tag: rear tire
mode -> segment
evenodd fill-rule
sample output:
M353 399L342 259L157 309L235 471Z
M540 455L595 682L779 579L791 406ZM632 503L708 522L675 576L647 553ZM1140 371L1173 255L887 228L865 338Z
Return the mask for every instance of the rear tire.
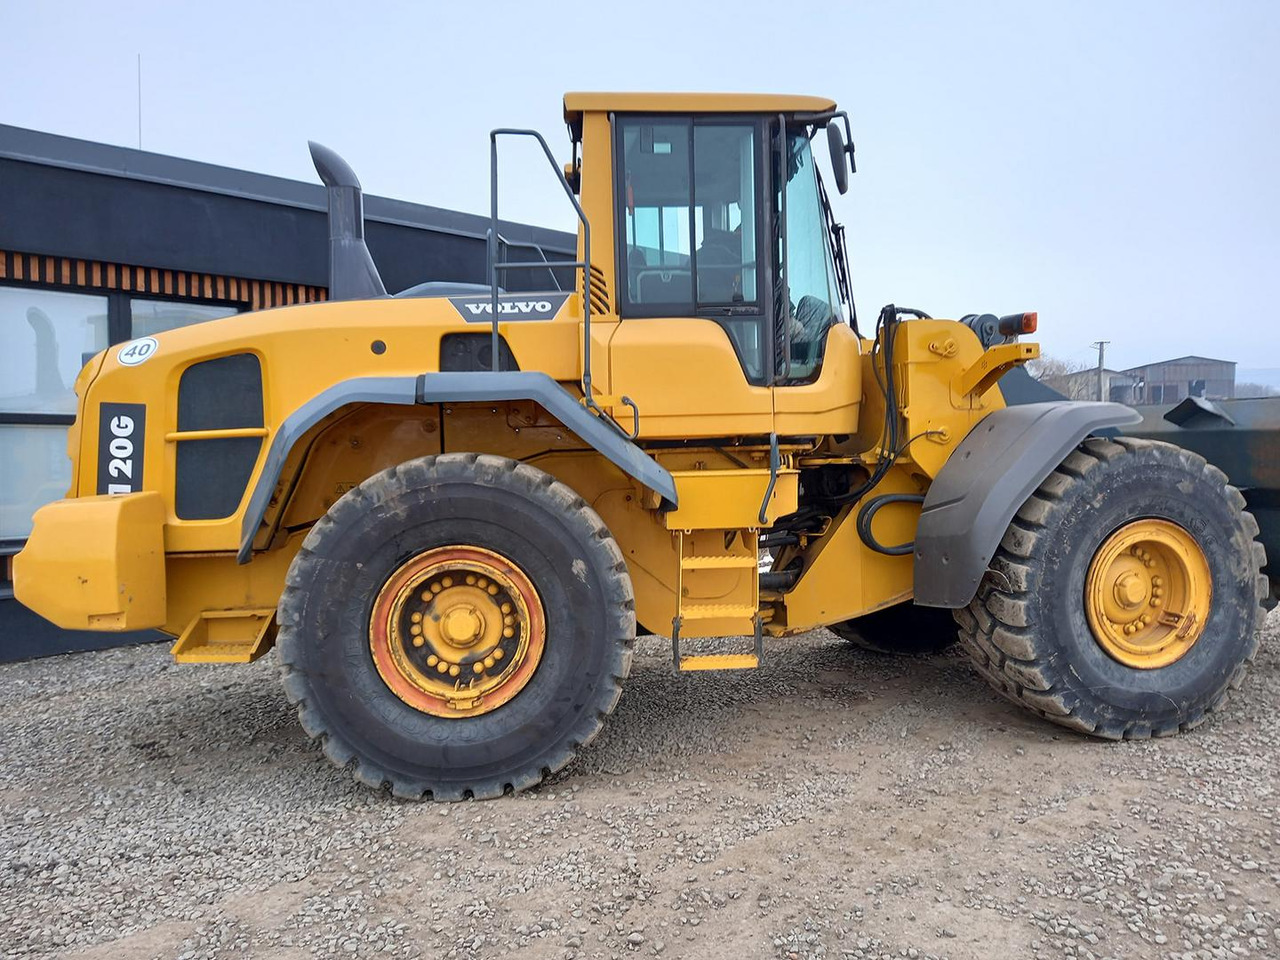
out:
M853 619L830 625L828 629L846 641L865 650L887 655L928 656L939 654L954 645L958 639L957 628L951 610L918 606L908 601Z
M622 554L598 515L571 489L538 469L503 457L469 454L447 454L413 460L375 475L342 497L309 533L291 567L279 606L279 648L285 689L308 735L322 743L325 756L363 783L409 799L489 798L530 787L566 765L597 733L617 702L630 666L635 630L633 589ZM432 575L414 580L415 564L442 556L463 564L487 558L511 576L488 580ZM475 704L439 699L489 677L498 688ZM447 664L443 656L403 666L454 641ZM527 626L538 642L515 651ZM459 596L451 608L431 607L448 596ZM536 646L518 672L508 668ZM397 607L384 599L398 584ZM394 635L395 658L387 653L388 634ZM527 605L537 612L530 618L519 617ZM501 676L515 677L503 688Z
M1256 651L1268 581L1260 573L1265 557L1254 518L1244 510L1244 499L1222 472L1191 452L1164 443L1121 437L1088 440L1070 454L1021 508L1008 529L973 602L956 614L961 640L981 673L1007 698L1056 723L1100 737L1115 739L1164 735L1194 727L1226 701L1230 689L1238 688ZM1179 531L1196 547L1211 590L1211 602L1187 649L1128 654L1097 634L1089 619L1098 608L1087 591L1095 561L1122 530L1141 523ZM1134 610L1157 617L1163 612L1154 589L1149 599L1135 586ZM1116 597L1128 587L1126 574L1115 582ZM1132 623L1137 639L1149 628ZM1164 584L1165 600L1177 594ZM1117 631L1123 644L1129 631Z

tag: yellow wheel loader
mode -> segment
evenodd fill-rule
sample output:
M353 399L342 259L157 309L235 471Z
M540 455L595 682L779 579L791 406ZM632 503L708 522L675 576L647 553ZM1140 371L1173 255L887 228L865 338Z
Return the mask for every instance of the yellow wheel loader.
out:
M1119 435L1137 416L1116 403L1027 402L1001 378L1037 354L1034 314L976 314L954 322L889 305L869 330L854 315L842 229L835 221L814 157L829 155L834 186L844 193L854 164L848 117L831 100L807 96L572 93L563 102L574 158L562 171L536 131L495 129L488 285L429 283L388 296L364 244L359 181L336 153L311 145L330 203L331 302L236 316L114 346L88 363L76 382L80 413L68 440L75 476L67 498L42 508L14 569L17 598L66 629L168 631L178 662L250 662L276 645L286 693L327 756L362 782L410 798L486 798L531 786L569 762L615 706L629 670L637 624L670 636L676 671L758 668L772 639L822 627L883 647L959 639L1000 693L1050 720L1103 738L1142 737L1193 727L1224 700L1252 659L1267 584L1257 526L1223 473L1178 446ZM529 136L541 146L580 222L576 261L513 260L498 235L498 143ZM515 277L545 276L541 289L520 289Z

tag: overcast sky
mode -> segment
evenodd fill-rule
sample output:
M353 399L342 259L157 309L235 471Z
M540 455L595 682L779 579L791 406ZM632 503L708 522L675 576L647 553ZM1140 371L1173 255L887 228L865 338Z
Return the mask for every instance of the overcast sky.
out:
M142 55L144 149L314 182L305 140L328 143L351 162L369 193L487 213L487 131L497 125L538 127L567 160L560 99L565 90L735 90L830 95L852 114L859 170L847 195L834 200L850 237L855 293L864 316L890 300L941 316L1037 309L1046 353L1091 363L1091 340L1109 339L1108 367L1201 352L1255 367L1280 367L1280 330L1271 315L1280 258L1280 2L826 2L462 3L194 2L0 2L0 121L78 137L136 146L136 53ZM536 154L512 146L504 164L504 215L552 226L573 226L562 196Z

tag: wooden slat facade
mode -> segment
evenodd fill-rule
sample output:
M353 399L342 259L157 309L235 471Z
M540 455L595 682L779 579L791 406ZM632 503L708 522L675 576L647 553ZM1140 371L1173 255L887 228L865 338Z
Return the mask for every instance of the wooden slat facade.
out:
M327 300L327 289L323 287L159 269L133 265L45 256L0 250L0 282L15 281L53 285L63 288L90 291L125 291L142 295L181 300L186 299L224 302L252 310Z

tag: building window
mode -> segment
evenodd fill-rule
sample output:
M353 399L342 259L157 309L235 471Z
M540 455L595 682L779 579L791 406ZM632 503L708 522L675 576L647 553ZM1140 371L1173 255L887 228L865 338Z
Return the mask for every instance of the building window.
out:
M33 513L42 506L65 496L70 485L71 465L66 450L67 425L22 425L0 422L0 540L19 540L30 535Z
M76 407L72 387L76 375L88 359L108 346L108 298L15 286L0 286L0 415L28 413L75 413Z
M1189 382L1188 391L1188 397L1204 397L1206 389L1206 381L1203 379L1196 379Z
M133 338L149 336L173 329L233 315L239 312L236 307L196 303L185 301L174 301L133 298L129 303Z
M70 464L66 455L66 432L76 413L73 381L85 362L108 345L108 298L18 286L0 286L0 540L22 539L30 533L32 513L42 505L64 495L70 482Z
M121 292L92 295L25 285L0 285L0 541L20 541L30 534L32 514L42 505L65 495L70 483L70 464L66 452L66 434L78 408L72 385L78 373L91 358L113 343L236 314L237 306L131 297Z

